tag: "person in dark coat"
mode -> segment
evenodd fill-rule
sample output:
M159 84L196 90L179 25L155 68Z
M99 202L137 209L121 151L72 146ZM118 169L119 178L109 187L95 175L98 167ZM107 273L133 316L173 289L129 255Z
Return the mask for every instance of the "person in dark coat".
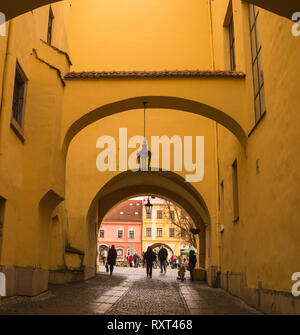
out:
M165 273L166 271L166 262L168 255L168 253L166 249L162 246L158 253L158 257L160 262L161 272L162 273L163 273L163 269Z
M156 255L153 251L151 247L148 247L148 248L145 254L144 253L144 258L146 262L147 279L149 275L149 277L152 278L152 271L153 263L156 259Z
M110 271L110 275L112 275L115 264L116 264L117 252L114 245L111 245L113 246L109 249L107 257L107 264L109 265Z
M192 281L194 280L193 273L193 271L196 265L197 259L195 255L195 251L191 250L189 253L189 257L188 268L190 272L190 276Z

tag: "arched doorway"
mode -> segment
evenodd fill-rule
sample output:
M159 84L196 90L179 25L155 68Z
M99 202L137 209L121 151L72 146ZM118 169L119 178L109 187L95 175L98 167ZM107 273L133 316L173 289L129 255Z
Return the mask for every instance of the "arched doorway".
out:
M200 228L198 255L199 265L204 268L206 263L206 249L210 244L209 228L210 222L210 216L204 200L196 189L190 184L185 182L185 180L174 172L165 171L149 172L135 172L127 171L111 179L95 196L89 208L86 220L86 228L87 230L85 244L85 271L89 271L89 276L93 276L96 271L93 264L96 264L96 249L98 232L101 226L102 221L111 208L125 200L135 197L145 195L144 194L165 198L180 206L187 212L194 223L196 228ZM170 249L171 253L174 250Z

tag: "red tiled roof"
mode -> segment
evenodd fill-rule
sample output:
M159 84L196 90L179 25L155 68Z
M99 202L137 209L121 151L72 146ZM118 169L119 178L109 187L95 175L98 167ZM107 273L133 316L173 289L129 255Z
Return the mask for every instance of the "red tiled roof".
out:
M105 71L77 72L70 72L65 75L65 79L90 79L113 78L157 78L164 77L168 78L175 77L200 77L205 78L228 77L241 78L245 77L245 73L241 72L231 71L209 71L189 70L185 70L181 71L177 70L173 71L169 71L165 70L166 71Z
M104 221L138 221L142 222L142 213L143 207L142 200L128 200L121 203L110 211L104 219Z

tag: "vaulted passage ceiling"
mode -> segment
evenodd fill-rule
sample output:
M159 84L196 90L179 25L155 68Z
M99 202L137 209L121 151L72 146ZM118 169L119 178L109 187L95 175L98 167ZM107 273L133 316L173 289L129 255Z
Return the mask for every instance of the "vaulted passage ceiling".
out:
M9 20L17 16L33 10L39 7L52 3L58 2L63 0L3 0L1 4L0 10L6 15L6 19ZM278 0L245 0L245 2L251 3L268 10L272 12L291 19L292 14L300 10L299 7L299 0L290 0L286 1Z

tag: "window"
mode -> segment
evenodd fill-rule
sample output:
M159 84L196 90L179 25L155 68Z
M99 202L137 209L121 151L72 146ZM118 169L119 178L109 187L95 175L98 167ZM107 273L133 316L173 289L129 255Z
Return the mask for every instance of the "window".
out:
M170 211L170 219L174 219L175 218L174 211Z
M230 69L233 71L237 70L236 69L235 51L235 43L234 26L233 15L232 13L228 28L229 30L229 41L230 59Z
M146 237L152 237L152 229L150 228L146 228Z
M122 248L119 248L115 251L117 251L117 257L119 257L123 258L124 252Z
M121 210L120 215L123 215L125 213L122 211Z
M104 238L104 231L102 228L100 231L100 238Z
M5 210L5 206L6 200L0 196L0 255L1 257L2 242L3 230L3 226Z
M48 25L47 42L50 46L52 42L53 32L53 25L54 17L53 12L51 7L50 5L49 14Z
M132 202L131 204L130 202L129 206L133 206Z
M123 237L123 230L120 230L119 228L118 233L118 238L122 239Z
M129 233L129 239L134 239L134 230L130 230Z
M175 229L174 228L170 228L169 231L169 237L175 237Z
M12 121L11 123L13 130L18 132L17 135L22 135L23 137L24 120L25 102L26 98L27 84L28 80L18 61L16 64L16 68L14 86L13 100L12 113Z
M146 213L146 218L151 219L152 217L152 213Z
M158 210L157 213L157 219L162 219L162 210Z
M157 228L157 237L162 237L162 228Z
M256 6L249 5L249 11L250 33L251 44L252 60L252 68L253 78L254 94L255 116L255 124L259 121L265 112L266 110L265 102L264 85L264 79L263 75L261 55L262 55L262 47L260 39L259 28L259 11Z
M238 221L239 219L239 208L238 189L238 180L237 165L237 161L236 159L232 165L232 175L233 193L233 209L234 219L233 221L234 223Z
M135 212L135 215L139 215L139 212Z

